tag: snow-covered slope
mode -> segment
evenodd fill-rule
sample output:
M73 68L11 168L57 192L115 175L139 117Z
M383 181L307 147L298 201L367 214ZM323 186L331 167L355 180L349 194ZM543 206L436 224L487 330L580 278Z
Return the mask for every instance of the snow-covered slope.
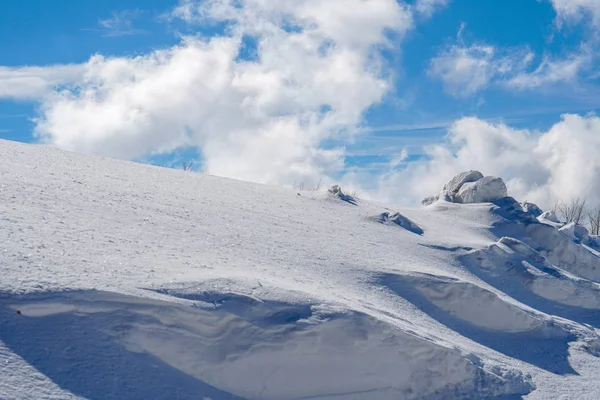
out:
M0 399L301 399L442 399L459 398L600 399L600 291L600 257L592 246L538 220L509 199L479 204L455 204L441 200L417 211L357 200L340 192L301 192L155 167L67 153L48 148L0 141Z

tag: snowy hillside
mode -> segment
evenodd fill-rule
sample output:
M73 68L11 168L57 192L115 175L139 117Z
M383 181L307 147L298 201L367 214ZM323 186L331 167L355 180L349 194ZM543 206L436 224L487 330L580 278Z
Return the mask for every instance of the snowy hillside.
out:
M0 398L5 399L363 399L600 399L600 258L594 241L571 226L563 227L551 218L502 196L505 184L493 178L469 175L449 183L441 194L428 199L423 209L405 209L353 199L340 191L302 192L155 167L79 155L48 148L0 141Z

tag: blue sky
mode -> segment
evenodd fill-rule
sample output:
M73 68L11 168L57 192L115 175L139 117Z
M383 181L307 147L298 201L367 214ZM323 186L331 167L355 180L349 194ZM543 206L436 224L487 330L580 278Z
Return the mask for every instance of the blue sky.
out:
M217 151L227 155L210 163L217 174L246 179L284 184L291 179L315 179L314 170L331 177L358 180L403 166L426 155L425 146L446 141L449 126L467 116L494 124L504 123L516 130L525 129L538 136L550 130L566 112L585 116L600 109L600 72L596 68L597 22L600 6L596 0L577 0L568 4L563 0L418 0L400 3L390 0L370 0L380 4L372 9L397 16L363 34L384 32L385 42L373 36L367 51L347 39L352 31L381 22L381 17L363 21L360 8L333 32L317 12L342 14L332 1L303 0L297 3L318 11L291 8L257 13L260 2L244 0L231 9L240 15L223 18L219 13L231 4L225 0L214 0L207 15L206 2L191 0L150 0L60 1L26 0L0 2L0 138L29 142L42 141L71 150L171 165L183 159L200 158L199 165ZM217 124L207 117L176 125L182 117L160 114L149 105L143 116L155 126L176 122L174 132L145 136L142 125L133 127L140 130L126 141L121 127L103 137L85 124L86 116L64 122L69 110L87 110L82 88L96 90L94 101L114 96L119 87L107 88L106 71L112 71L109 60L134 60L146 57L157 63L156 51L185 47L189 37L205 39L236 36L267 44L282 38L252 26L274 21L282 15L314 19L308 27L321 24L331 46L363 58L365 76L374 82L388 85L386 89L365 95L373 98L336 106L323 101L326 107L340 112L327 127L312 127L321 133L304 132L301 140L290 139L290 143L301 142L302 149L289 149L290 157L258 168L255 160L265 159L248 142L249 130L272 125L283 114L302 120L309 111L319 118L327 114L305 103L283 106L279 97L277 112L269 105L266 118L258 124L254 114L243 127L229 124L218 129L241 131L234 143L247 143L243 149L225 151L223 139L216 140L204 131ZM181 114L222 113L235 121L238 98L227 91L214 96L209 108L192 100L171 106L190 109ZM240 45L235 62L266 62L268 49ZM269 64L268 72L280 76L293 61L283 54L279 64ZM342 91L354 85L349 81L336 85L340 97L352 98L361 94ZM298 164L282 177L270 172L291 160ZM101 86L83 78L86 67L103 80ZM225 98L233 103L214 110L214 101ZM266 92L255 98L239 97L240 104L268 97ZM88 66L93 56L103 56L96 64L103 72ZM124 147L135 146L134 136L143 151L121 151ZM245 158L239 169L230 167L232 160ZM285 98L302 96L302 91L287 93ZM103 103L101 112L116 112ZM133 61L141 72L145 62ZM60 97L66 88L71 98ZM278 141L264 146L282 147ZM298 78L303 71L295 71L292 79ZM294 42L282 42L287 50ZM366 82L364 91L374 86ZM114 129L108 122L104 130ZM192 61L188 68L198 68ZM376 52L378 62L371 61Z

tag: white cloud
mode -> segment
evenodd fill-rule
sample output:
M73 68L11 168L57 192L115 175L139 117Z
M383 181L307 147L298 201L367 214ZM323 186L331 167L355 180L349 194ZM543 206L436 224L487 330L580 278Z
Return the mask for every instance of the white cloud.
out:
M508 183L509 194L521 201L533 201L544 207L551 207L555 199L567 199L573 196L585 196L596 202L600 187L600 128L600 117L594 116L564 115L562 119L546 132L534 132L512 128L503 124L490 123L476 118L466 118L456 121L449 130L447 143L431 146L425 150L429 159L409 164L407 169L400 171L391 171L381 179L377 197L394 202L414 203L424 197L438 192L445 181L455 174L467 170L476 169L486 174L500 176Z
M533 54L525 49L508 52L513 54L501 55L495 47L485 44L476 44L470 45L456 44L446 48L436 57L431 62L429 72L432 76L438 78L443 82L446 92L457 97L464 97L472 95L486 88L500 79L504 79L517 71L521 71L529 65L533 58Z
M430 16L434 13L436 9L446 6L451 0L417 0L414 7L417 12L426 16Z
M84 71L83 65L57 65L56 66L40 67L8 67L0 66L0 98L10 98L18 100L25 100L38 99L44 96L57 87L63 85L73 83L80 79Z
M343 166L343 149L326 149L321 145L326 139L348 137L362 121L363 113L370 107L380 101L390 86L389 71L379 53L381 47L390 45L387 39L389 31L401 36L412 24L410 9L394 0L284 0L276 2L264 0L213 0L204 2L183 1L172 16L185 19L192 24L199 21L227 22L228 34L219 38L186 37L178 46L133 58L108 58L98 55L77 68L85 71L75 83L68 78L60 83L74 83L43 98L35 133L44 141L66 149L130 159L187 146L199 146L211 173L255 181L279 183L316 179L322 174L334 172ZM242 60L238 57L244 38L249 36L256 40L257 61ZM10 79L27 71L15 69L10 71ZM37 72L50 73L53 69L41 68Z
M563 82L572 82L576 81L582 72L590 66L593 59L590 54L573 54L565 59L559 59L555 60L545 57L539 65L534 71L528 72L523 71L512 77L508 82L509 86L523 89L540 87L549 84Z
M538 65L534 65L536 55L527 48L513 49L500 49L484 43L465 44L462 38L462 33L465 28L462 24L458 34L457 43L446 47L432 60L428 71L430 75L442 81L446 92L456 97L467 97L493 86L508 89L534 89L553 84L577 82L592 66L596 57L589 44L584 44L575 52L564 58L546 56L542 58Z
M473 94L486 87L495 75L494 58L495 49L490 46L484 46L476 45L469 47L464 47L455 45L445 50L439 55L431 61L430 74L441 79L447 92L456 96L467 96Z
M576 23L586 18L590 19L595 26L600 26L600 0L550 0L557 14L559 24L566 22Z
M135 35L147 33L146 31L140 29L136 29L133 24L133 20L141 13L139 10L124 10L120 11L115 11L110 18L104 19L100 19L98 22L99 30L102 31L105 36L111 36L113 37Z

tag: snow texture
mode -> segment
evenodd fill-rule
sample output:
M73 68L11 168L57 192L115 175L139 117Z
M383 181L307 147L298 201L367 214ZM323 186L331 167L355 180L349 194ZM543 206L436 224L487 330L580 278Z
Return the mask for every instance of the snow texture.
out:
M0 141L0 358L0 399L117 399L591 399L600 398L600 255L595 237L588 237L576 226L565 226L533 207L506 196L500 180L471 172L447 183L445 196L422 209L398 209L346 195L339 187L331 191L299 193L281 188L64 152L52 148ZM480 202L460 205L450 195Z

